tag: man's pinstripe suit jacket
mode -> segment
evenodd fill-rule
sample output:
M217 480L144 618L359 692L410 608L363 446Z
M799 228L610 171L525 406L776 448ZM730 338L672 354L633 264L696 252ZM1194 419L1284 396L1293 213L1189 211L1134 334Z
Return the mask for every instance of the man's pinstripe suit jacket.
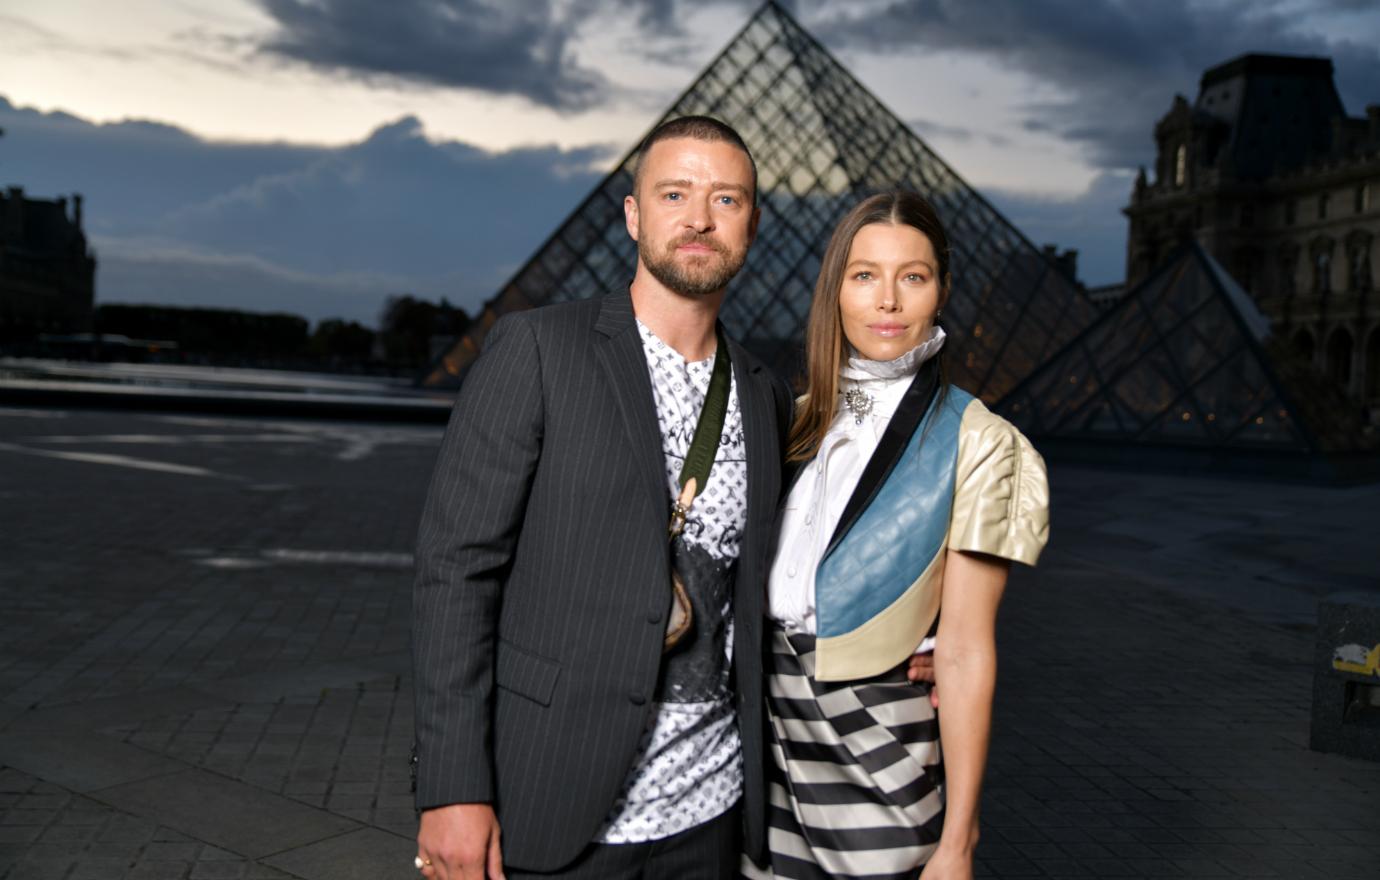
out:
M419 530L413 616L419 809L456 802L493 802L502 826L505 863L528 870L554 870L572 861L591 840L619 794L653 703L670 594L666 532L670 503L650 379L629 293L511 313L495 323L461 390L439 456ZM747 525L741 547L735 592L734 680L744 758L745 847L759 857L765 846L762 692L762 622L767 554L781 481L781 445L791 404L786 385L734 341L729 343L743 416L748 463Z

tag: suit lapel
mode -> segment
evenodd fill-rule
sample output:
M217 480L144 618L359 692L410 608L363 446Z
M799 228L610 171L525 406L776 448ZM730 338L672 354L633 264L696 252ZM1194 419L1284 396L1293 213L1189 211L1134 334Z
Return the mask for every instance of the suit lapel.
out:
M938 387L938 363L932 358L920 368L897 407L846 505L822 559L828 557L877 494L906 449L915 431L919 428L935 397Z
M747 464L747 510L745 534L740 557L736 606L742 613L742 620L753 621L759 616L763 595L760 578L756 572L756 564L765 562L763 548L769 537L780 484L781 458L775 421L775 405L769 377L761 366L736 343L730 340L744 430L744 441Z
M636 326L630 294L626 290L608 294L604 297L595 330L601 337L595 347L599 361L606 373L629 439L630 454L657 511L664 512L670 508L661 435L656 416L654 399L644 348Z

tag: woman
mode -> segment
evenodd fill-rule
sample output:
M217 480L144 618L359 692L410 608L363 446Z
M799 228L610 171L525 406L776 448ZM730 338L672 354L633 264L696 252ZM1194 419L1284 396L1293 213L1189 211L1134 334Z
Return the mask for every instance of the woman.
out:
M1048 497L1043 462L1020 433L965 392L946 385L941 356L946 334L936 323L950 291L948 238L934 209L918 194L900 192L872 196L853 209L836 228L824 258L807 329L807 383L788 441L788 458L801 466L785 504L767 592L772 656L768 700L772 762L769 870L742 863L746 877L971 878L978 831L978 803L988 744L996 669L995 618L1011 559L1033 565L1048 536ZM911 653L932 644L942 709L936 714L925 688L909 683L904 670Z

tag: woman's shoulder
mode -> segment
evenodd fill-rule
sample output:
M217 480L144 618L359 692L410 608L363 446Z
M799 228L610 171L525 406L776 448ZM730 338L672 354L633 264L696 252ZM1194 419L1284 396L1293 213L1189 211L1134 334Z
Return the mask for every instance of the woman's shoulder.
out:
M948 396L952 406L960 412L964 430L998 430L1005 428L1014 431L1018 430L1009 421L989 409L981 399L955 386L950 386Z
M1004 418L990 411L981 401L973 397L963 407L955 477L955 497L950 545L953 549L983 552L1033 565L1048 538L1049 492L1045 462L1022 432Z

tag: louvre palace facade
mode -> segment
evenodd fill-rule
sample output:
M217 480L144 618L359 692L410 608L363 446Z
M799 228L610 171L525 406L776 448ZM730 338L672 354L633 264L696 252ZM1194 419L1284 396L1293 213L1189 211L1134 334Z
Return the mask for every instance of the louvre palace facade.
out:
M1127 253L1128 287L1147 276L1175 246L1192 238L1222 264L1302 357L1374 413L1380 410L1380 306L1375 289L1375 268L1380 257L1380 105L1370 105L1362 118L1347 115L1334 84L1332 61L1320 58L1249 54L1205 71L1194 103L1179 95L1154 130L1158 151L1152 182L1142 170L1125 213L1130 219Z

